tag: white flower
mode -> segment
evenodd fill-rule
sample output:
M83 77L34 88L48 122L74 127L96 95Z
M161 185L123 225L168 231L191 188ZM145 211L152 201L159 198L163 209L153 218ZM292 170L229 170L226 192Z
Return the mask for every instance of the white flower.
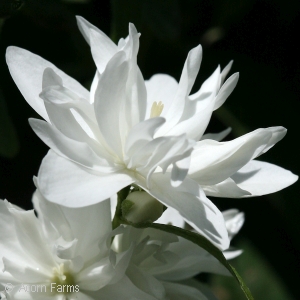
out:
M70 300L75 299L113 299L108 296L113 285L118 282L119 290L115 291L121 300L125 288L122 284L122 280L132 254L131 248L121 254L117 254L110 249L110 244L113 234L111 229L110 206L109 200L88 207L78 208L67 208L46 201L37 190L33 198L34 207L38 215L38 219L35 215L33 210L25 211L5 201L0 200L0 280L1 290L5 290L7 299L44 299Z
M203 272L220 274L225 275L230 275L227 269L222 265L213 257L204 250L191 242L180 237L151 228L143 229L138 229L128 226L115 237L112 247L118 254L130 248L134 242L134 246L133 254L125 274L127 278L122 279L127 281L130 289L138 289L141 297L137 299L147 299L152 300L156 299L163 300L170 299L174 300L179 299L207 299L204 295L201 290L197 289L186 284L196 275ZM228 228L235 227L234 231L236 234L243 222L243 215L234 210L230 210L225 213L227 220ZM241 252L239 249L234 251L227 251L223 254L229 259L238 256Z
M189 94L198 72L202 55L201 47L199 46L191 50L186 61L179 84L171 76L164 74L156 74L146 83L147 93L147 99L146 118L150 117L153 111L159 106L161 110L160 115L166 119L165 124L156 132L154 136L187 134L187 136L197 141L201 138L192 154L191 167L189 171L190 177L199 183L205 191L206 195L237 198L255 196L276 192L288 186L296 181L298 177L283 168L264 162L252 160L268 150L285 135L286 131L283 127L275 127L263 129L259 129L232 141L224 143L218 143L210 140L222 140L231 130L226 130L218 134L209 134L203 135L213 111L219 108L225 101L236 85L238 80L238 73L234 74L223 83L231 67L231 61L221 73L219 67L202 85L198 92L192 95ZM85 32L86 40L90 43L93 56L99 71L99 65L105 65L115 49L105 55L99 55L103 49L112 49L113 42L101 32L82 18L78 18L81 30ZM97 30L97 34L87 34L91 31Z
M226 130L218 134L210 134L202 135L205 131L213 111L217 109L224 103L235 87L239 76L237 72L224 81L231 68L232 61L221 71L219 66L215 71L202 85L198 92L189 95L199 70L202 57L202 50L200 45L190 51L186 60L179 83L169 75L163 74L156 74L146 81L147 97L145 120L155 113L165 118L166 122L156 131L155 136L178 135L186 133L188 137L195 140L197 144L192 154L189 177L199 183L207 195L214 196L236 198L256 196L272 193L280 190L294 183L298 177L290 172L275 165L253 159L269 150L274 144L282 139L286 133L286 129L282 127L274 127L256 130L229 142L218 143L231 131ZM82 18L78 17L79 28L90 45L94 60L100 73L104 70L107 63L118 48L104 33ZM94 86L97 79L95 75Z
M192 277L201 272L206 272L229 275L228 271L213 257L195 244L171 234L150 228L146 229L137 229L130 226L120 227L111 232L110 201L105 201L87 207L75 208L65 207L46 201L37 189L32 200L38 217L36 217L33 210L25 211L5 201L0 200L0 265L1 269L0 274L1 298L13 300L49 299L64 300L99 300L120 299L124 300L141 299L146 300L209 299L200 290L189 285ZM237 222L235 213L227 215L227 222L231 222L232 228ZM238 232L238 225L234 231ZM113 244L111 240L114 235Z
M34 119L30 120L31 125L43 141L52 149L44 159L38 174L38 184L44 196L49 200L63 205L76 207L90 205L109 198L124 187L134 182L147 191L165 205L179 210L184 218L218 246L225 249L230 244L222 214L206 196L197 183L192 180L186 180L184 184L179 185L184 179L188 171L191 152L195 142L186 138L185 134L180 135L153 138L156 131L165 123L165 119L159 116L159 108L153 108L152 118L146 118L147 95L144 81L136 63L136 57L138 49L139 35L134 26L129 25L129 38L120 43L100 74L96 75L98 79L90 94L77 82L40 57L22 49L11 47L7 49L7 61L11 74L25 98L47 122Z
M133 25L129 24L129 37L120 40L117 46L102 32L82 18L78 18L79 28L90 45L92 54L98 69L93 82L90 93L77 82L65 74L50 63L31 53L15 47L7 48L7 62L12 76L27 101L48 123L37 120L30 120L31 125L40 138L52 149L44 159L40 169L38 179L40 188L48 200L68 206L82 206L92 204L110 197L124 187L134 182L168 207L178 210L186 221L214 243L223 249L228 248L229 242L222 214L206 196L245 197L270 193L281 189L295 182L298 178L290 172L274 165L252 160L269 149L285 135L286 130L281 127L259 129L229 142L218 142L228 131L215 135L203 135L213 111L221 106L235 87L239 74L234 74L222 85L226 76L230 69L231 63L221 72L219 67L203 84L198 92L192 95L190 93L199 69L202 55L201 45L192 49L187 57L179 83L172 77L162 74L154 75L146 84L136 63L136 57L139 45L139 35Z

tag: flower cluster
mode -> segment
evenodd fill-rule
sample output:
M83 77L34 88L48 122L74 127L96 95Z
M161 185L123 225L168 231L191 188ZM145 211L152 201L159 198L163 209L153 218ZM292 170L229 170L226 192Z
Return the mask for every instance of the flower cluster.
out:
M8 299L180 299L214 299L190 278L201 272L229 274L228 270L210 253L176 234L150 227L153 222L172 224L184 232L186 223L216 249L220 249L228 260L236 256L242 251L229 249L230 241L244 223L244 215L236 210L221 212L207 196L239 198L256 196L276 192L297 181L297 176L282 168L256 159L284 137L287 129L279 127L259 129L227 142L220 142L231 131L229 129L217 134L204 134L212 113L224 103L235 87L239 76L235 73L225 80L231 68L232 61L222 70L218 67L195 94L190 94L202 60L202 49L200 45L190 51L185 62L179 82L169 75L157 74L145 81L137 64L140 35L133 24L129 24L129 36L115 44L100 30L79 16L77 25L90 47L97 70L90 91L48 61L24 49L9 47L6 54L7 63L12 77L25 99L44 120L30 118L30 125L43 142L51 148L43 160L34 181L37 189L33 197L34 211L25 211L5 201L0 202L0 223L1 267L0 282Z

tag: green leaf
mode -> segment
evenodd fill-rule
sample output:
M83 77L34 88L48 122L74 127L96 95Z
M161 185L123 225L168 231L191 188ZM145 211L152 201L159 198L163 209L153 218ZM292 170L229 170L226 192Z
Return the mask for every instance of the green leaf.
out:
M19 149L19 142L17 136L16 131L7 110L6 104L1 89L0 92L0 155L5 157L12 158L18 153Z
M247 299L252 300L254 299L249 289L246 285L241 277L238 273L227 261L222 252L207 239L199 234L180 228L170 225L161 224L155 223L146 223L134 224L124 221L126 220L121 220L121 223L133 226L137 228L147 228L149 227L163 231L179 236L188 240L194 243L205 250L217 259L224 265L238 282Z

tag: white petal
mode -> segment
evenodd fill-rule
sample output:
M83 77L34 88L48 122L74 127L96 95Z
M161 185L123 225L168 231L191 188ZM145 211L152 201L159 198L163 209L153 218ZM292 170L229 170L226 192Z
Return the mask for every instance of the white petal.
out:
M265 162L261 161L253 160L240 169L238 172L231 176L231 177L239 187L248 191L252 194L243 196L245 197L258 196L273 193L283 189L287 187L292 184L298 180L298 176L287 170L278 166Z
M223 253L226 259L226 260L230 260L235 258L239 256L243 253L243 250L229 250L231 249L228 250Z
M176 187L180 185L185 178L188 172L190 164L191 158L190 154L189 156L186 157L173 163L173 166L171 172L171 182L172 186Z
M180 122L169 131L168 135L177 135L181 134L186 133L187 137L197 141L199 140L205 131L210 120L213 109L215 95L213 92L207 99L206 104L207 102L207 106L203 107L203 109L194 115L187 119Z
M134 181L130 176L121 172L108 174L100 173L91 174L88 169L82 168L78 165L58 155L50 150L43 160L39 171L38 180L38 185L42 193L47 200L69 207L81 207L91 205L103 201L116 193L121 189Z
M87 142L89 140L89 136L86 133L81 127L77 121L74 117L70 109L68 108L63 107L62 105L58 105L50 103L45 101L45 106L50 120L52 125L59 129L63 134L69 138L79 141L83 142Z
M137 267L132 264L128 269L126 273L127 275L135 286L136 286L141 290L150 295L151 295L157 299L165 299L165 290L163 284L153 276L148 273L148 272L144 271L140 268Z
M85 261L88 261L97 255L99 251L98 243L104 241L102 240L111 230L110 205L109 200L103 201L94 205L78 208L65 207L54 204L48 201L37 191L34 201L34 205L39 215L39 218L47 228L51 226L55 228L60 235L66 240L77 240L74 256L79 255L83 256ZM83 227L82 224L86 224Z
M200 89L197 93L190 96L186 99L184 111L179 123L175 126L173 128L168 134L173 134L173 135L177 132L186 132L188 137L193 138L191 139L199 140L205 131L211 117L211 115L214 109L215 97L218 90L220 79L220 68L218 67L215 71L202 85Z
M82 85L59 69L51 63L36 55L26 50L16 47L7 47L6 58L11 75L22 94L26 100L33 108L39 114L47 121L49 121L47 113L45 109L43 101L38 97L42 90L42 83L43 73L46 68L52 68L63 80L64 86L73 91L84 99L89 99L89 93Z
M40 272L43 272L50 269L50 274L52 269L55 265L51 251L47 245L47 241L41 230L39 222L35 215L33 210L29 211L24 211L17 209L10 205L7 205L13 219L16 233L20 246L22 247L27 258L31 260L31 266L38 269L41 269ZM11 257L6 257L9 259Z
M90 296L92 298L83 298L83 300L93 299L110 300L118 299L127 300L156 300L158 299L144 292L137 287L129 280L127 276L124 276L123 279L116 283L117 284L108 285L98 291L95 292L85 291L85 294Z
M105 69L108 62L117 51L118 49L117 47L108 37L98 30L90 29L90 43L92 55L98 70L101 74L102 74Z
M230 178L228 178L223 181L219 183L214 185L210 185L206 186L207 185L202 185L202 187L204 191L207 196L219 197L232 198L240 198L247 195L252 195L246 190L244 190L237 186L237 184Z
M184 66L179 83L179 87L178 88L183 90L182 93L184 90L183 96L188 96L193 86L196 79L196 77L199 71L202 58L202 49L201 45L198 45L198 46L192 49L189 53Z
M82 268L84 263L84 262L81 256L79 257L75 255L77 243L78 241L79 240L75 239L69 242L67 242L61 238L58 238L53 246L53 251L58 258L65 259L75 261L77 262L76 267L76 272ZM74 272L74 264L72 267Z
M105 43L106 44L110 44L110 45L106 47L112 47L112 45L115 45L116 49L117 47L107 35L95 26L88 22L87 20L80 16L76 16L77 24L81 33L86 40L89 45L90 43L90 35L91 29L95 31L100 35L102 35L102 39Z
M190 92L194 83L199 70L202 57L202 49L200 45L190 51L186 60L184 66L178 86L177 90L176 95L169 108L165 115L164 115L167 121L166 123L158 133L158 135L162 135L166 133L177 124L181 117L184 111L185 103L186 99Z
M202 255L195 252L194 255L190 255L186 254L185 256L180 258L179 262L173 265L168 269L166 265L159 274L154 273L156 277L162 280L173 281L177 281L191 278L195 276L200 273L209 273L225 275L229 275L229 272L217 259L210 255ZM182 251L186 250L183 247Z
M127 57L129 61L129 66L130 70L128 75L128 79L126 85L126 101L120 113L120 117L126 121L128 128L124 128L120 128L121 132L123 130L123 135L126 135L129 130L140 121L145 120L146 109L147 105L147 93L145 83L141 72L137 64L137 54L139 47L139 39L140 35L137 31L134 25L131 22L129 25L129 35L128 40L125 45L123 49L126 53Z
M139 122L145 120L146 109L147 105L147 93L145 83L141 72L136 63L131 61L131 67L128 78L126 86L126 102L124 105L124 109L120 111L121 116L125 114L125 118L127 122L128 126L128 131ZM124 133L128 132L123 130Z
M117 203L118 200L117 199L118 197L116 193L115 195L114 195L110 197L111 207L111 218L112 220L115 214Z
M180 284L178 283L174 283L164 282L164 286L166 289L167 295L169 299L176 300L183 300L181 299L190 300L207 300L207 298L197 289L196 288L185 285Z
M263 153L274 145L282 136L283 131L282 127L270 127L272 128L258 129L229 142L218 142L210 140L205 140L198 142L192 155L191 167L189 173L192 178L202 185L213 185L226 179L235 173L252 159Z
M152 174L158 166L162 168L164 173L170 165L182 160L190 156L194 143L193 141L186 139L184 135L176 137L160 137L153 140L144 145L139 152L132 157L132 166L146 178L148 188L151 185L150 178ZM172 173L171 182L176 185L180 183L184 178L186 174L187 169L179 169L179 164L176 168L177 172Z
M235 73L227 79L221 88L216 97L215 102L214 110L218 109L224 103L228 97L232 92L236 86L239 78L239 73Z
M63 79L52 69L48 67L44 70L43 75L43 89L39 95L42 99L55 104L67 104L80 107L84 107L87 110L92 110L92 106L89 104L88 99L84 98L76 93L77 92L65 86Z
M257 153L256 154L254 158L255 158L264 153L265 153L271 148L278 142L283 139L287 132L287 129L283 127L279 126L275 126L277 127L270 127L266 129L272 133L272 136L269 141L267 145L263 148L261 152Z
M100 132L98 126L94 113L94 109L93 106L85 101L84 102L73 93L62 86L52 86L43 90L40 96L42 98L51 123L55 127L66 136L75 140L88 143L93 148L93 144L97 144L97 148L104 148L104 142Z
M128 62L124 59L126 59L125 53L121 51L115 54L115 55L110 61L100 79L95 95L95 101L94 103L96 116L100 130L107 143L119 157L122 157L122 149L121 138L119 128L119 113L121 104L125 99L125 94L126 82L128 74Z
M221 132L217 133L210 133L209 135L209 133L202 136L201 140L209 139L217 141L221 141L230 133L232 129L230 127Z
M40 95L44 102L51 124L55 126L58 130L68 137L75 140L85 142L94 147L95 141L98 146L94 148L98 154L100 149L106 147L101 144L105 144L99 130L94 111L94 106L79 97L71 91L61 85L57 85L55 86L50 86L44 89ZM101 156L105 156L102 150Z
M198 92L189 96L190 101L197 101L197 111L203 110L202 109L202 107L207 105L207 103L202 103L205 101L201 100L199 102L199 99L203 99L203 95L213 93L217 93L218 90L220 85L221 77L220 71L220 67L218 66L217 68L208 79L205 80Z
M155 223L170 224L177 227L184 228L185 221L178 211L172 208L173 207L168 207L164 212L162 215Z
M162 280L171 281L177 281L191 278L200 273L212 273L216 274L229 275L229 271L214 257L198 246L180 237L180 242L169 245L168 250L169 251L177 256L177 261L159 266L154 268L150 269L151 274Z
M121 253L118 253L115 257L114 266L115 274L113 278L112 279L111 284L113 284L117 282L123 278L128 268L128 267L132 261L132 259L134 248L134 243L131 239L129 248L125 251ZM124 230L119 227L112 232L118 235L117 231L120 230ZM112 252L111 250L110 255Z
M42 86L43 90L44 89L50 86L63 86L63 81L61 77L57 74L55 73L53 69L48 67L48 68L45 69L43 73Z
M102 157L98 156L88 144L74 140L62 134L59 130L47 123L41 120L35 119L29 119L29 122L32 128L42 141L57 153L62 156L90 169L103 170L110 172L115 170L111 162Z
M90 90L90 99L89 101L91 104L94 103L95 93L97 89L97 88L101 75L98 70L97 70L93 79Z
M231 209L229 210L223 211L222 213L224 217L226 226L229 236L230 239L232 239L240 230L243 225L245 220L245 216L243 212L240 212L236 209Z
M94 292L88 292L84 290L85 291L82 291L76 292L74 296L72 297L69 296L68 300L89 300L102 299L97 292L93 293ZM54 299L55 300L66 300L66 299L63 294L61 298ZM46 299L44 300L48 300L48 299ZM36 299L31 299L34 300ZM49 299L50 300L53 300L51 299ZM51 297L53 297L52 295Z
M1 258L0 263L0 271L1 269L0 276L0 289L1 290L3 291L4 289L3 283L12 283L14 286L20 282L9 273L7 272L3 272L4 268L3 261ZM0 298L2 296L0 291ZM5 299L4 297L3 299Z
M164 116L168 110L174 99L178 88L178 84L176 80L172 77L166 74L154 74L149 80L145 81L146 86L147 90L147 109L146 118L150 118L151 109L154 102L162 102L164 106L162 111L161 116Z
M7 208L7 202L5 199L4 201L0 199L0 228L1 226L0 235L0 246L1 250L0 267L2 270L2 257L5 257L21 264L25 265L31 262L31 261L26 255L18 240L18 237L15 229L13 217Z
M95 291L100 289L110 283L115 274L115 271L113 267L110 262L108 257L106 257L91 265L83 270L78 274L77 275L77 282L81 289L86 290Z
M50 279L52 274L51 273L52 269L55 265L54 263L52 266L52 268L50 268L50 272L47 274L45 269L40 270L39 268L20 264L19 262L15 262L6 258L7 257L3 257L3 261L4 267L5 272L9 272L15 279L21 282L32 283L46 282ZM38 249L39 245L34 245L38 251Z
M225 80L225 79L229 72L232 66L233 62L233 60L231 60L225 67L222 71L221 74L221 86Z
M60 238L68 242L74 242L74 237L72 231L62 211L62 206L57 205L45 200L45 199L41 194L38 188L34 193L32 199L35 211L37 212L39 221L40 221L42 229L46 238L54 244L57 239ZM34 178L34 182L37 188L38 185L36 176Z
M133 60L134 61L136 61L136 57L138 52L139 46L139 41L140 33L138 33L136 28L133 23L129 23L129 34L125 41L124 47L122 47L122 50L126 52L127 57Z
M157 118L152 118L139 123L133 127L131 131L130 131L126 140L125 148L125 152L128 157L130 157L134 155L134 153L138 152L144 145L152 140L155 132L165 121L165 119L160 117L155 117Z
M186 221L200 233L221 249L227 249L229 245L228 233L227 232L223 216L213 203L207 198L197 183L187 177L180 186L175 188L170 183L169 174L154 173L152 176L152 187L148 192L154 197L167 206L176 209ZM144 184L140 182L141 186L145 188Z

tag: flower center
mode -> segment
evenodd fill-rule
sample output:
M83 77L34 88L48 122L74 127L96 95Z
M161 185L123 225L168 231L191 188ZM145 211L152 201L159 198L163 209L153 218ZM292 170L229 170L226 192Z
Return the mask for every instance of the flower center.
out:
M157 104L156 100L155 102L153 102L151 109L150 118L152 118L160 116L163 110L164 106L164 105L160 100Z
M54 268L53 271L53 276L51 282L51 292L63 294L68 294L77 291L79 285L75 285L75 279L73 275L70 271L65 270L63 264L61 264L58 268Z

